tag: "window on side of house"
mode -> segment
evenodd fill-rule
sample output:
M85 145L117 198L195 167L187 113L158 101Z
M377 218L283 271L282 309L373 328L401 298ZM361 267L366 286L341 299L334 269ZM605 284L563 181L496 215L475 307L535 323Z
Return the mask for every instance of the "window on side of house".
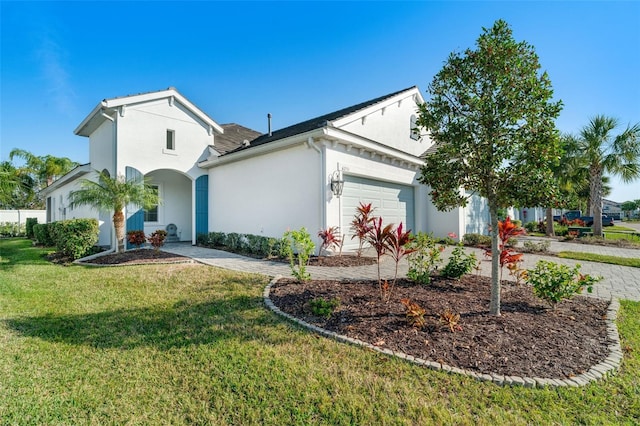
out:
M175 132L174 130L170 130L168 129L166 133L166 149L169 150L175 150Z
M410 120L410 138L414 140L419 140L420 138L420 133L418 128L417 127L417 119L415 115L411 115Z
M145 209L144 214L144 222L159 222L159 211L157 203L156 205L149 209ZM152 191L153 189L157 195L159 192L159 186L157 185L151 185Z

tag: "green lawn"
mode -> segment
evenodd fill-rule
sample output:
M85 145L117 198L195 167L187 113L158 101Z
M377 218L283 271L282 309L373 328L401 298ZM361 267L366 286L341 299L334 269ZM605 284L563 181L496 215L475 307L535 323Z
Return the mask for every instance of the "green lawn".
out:
M604 263L613 264L623 266L637 267L640 268L640 257L636 258L631 258L597 254L593 253L566 251L562 251L558 253L558 257L579 260L583 260Z
M458 425L535 424L636 424L640 414L640 303L623 302L619 322L625 356L620 373L613 377L583 388L540 389L508 388L431 370L353 346L337 343L294 326L264 308L261 296L267 278L231 272L196 264L98 268L50 265L41 259L42 249L33 249L26 240L0 240L0 423L5 424L286 424L454 424Z

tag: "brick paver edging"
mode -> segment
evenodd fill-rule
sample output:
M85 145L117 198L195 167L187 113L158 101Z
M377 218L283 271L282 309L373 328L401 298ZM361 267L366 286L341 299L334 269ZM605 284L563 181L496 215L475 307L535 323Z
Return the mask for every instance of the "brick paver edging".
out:
M342 342L360 346L391 356L395 356L413 363L437 370L468 376L480 381L492 382L502 386L507 385L513 386L538 387L576 387L583 386L607 376L615 374L621 363L623 356L617 326L615 322L620 305L618 299L613 299L608 308L606 317L607 331L607 337L612 343L608 346L609 354L605 360L592 367L586 372L571 378L553 379L534 377L507 376L496 373L484 374L414 357L414 356L384 348L378 347L366 342L329 331L308 323L284 312L274 305L270 298L271 287L283 277L275 276L264 289L263 298L266 306L275 313L316 333Z

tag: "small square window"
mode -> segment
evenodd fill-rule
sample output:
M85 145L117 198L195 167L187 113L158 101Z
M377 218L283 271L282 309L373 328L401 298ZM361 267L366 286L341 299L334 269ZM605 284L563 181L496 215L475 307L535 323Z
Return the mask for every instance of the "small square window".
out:
M167 130L166 135L166 149L169 150L175 150L175 131L173 130Z

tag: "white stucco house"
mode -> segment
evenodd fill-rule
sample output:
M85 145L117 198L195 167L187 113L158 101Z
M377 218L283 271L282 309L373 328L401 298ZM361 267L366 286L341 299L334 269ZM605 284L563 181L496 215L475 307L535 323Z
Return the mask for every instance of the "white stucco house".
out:
M143 229L147 234L172 224L176 226L179 240L195 243L198 234L215 231L243 233L279 237L288 229L306 227L313 236L322 228L337 226L347 235L345 249L355 248L356 240L351 240L349 226L359 202L371 202L386 223L403 223L415 232L422 231L444 236L452 232L460 236L469 232L486 233L488 215L486 205L480 197L472 197L468 207L439 213L429 200L428 188L417 182L423 154L433 145L430 139L413 131L418 103L424 102L418 88L414 86L284 128L262 134L237 124L220 125L173 88L160 91L102 100L75 129L75 135L88 137L90 163L80 166L45 189L48 221L84 217L96 217L100 223L100 245L114 246L111 213L100 213L89 208L70 210L68 206L68 193L77 188L81 178L93 177L92 170L107 170L111 176L124 175L128 180L145 176L157 187L163 203L150 211L127 208L127 230ZM331 178L344 181L342 195L338 197L332 192Z

